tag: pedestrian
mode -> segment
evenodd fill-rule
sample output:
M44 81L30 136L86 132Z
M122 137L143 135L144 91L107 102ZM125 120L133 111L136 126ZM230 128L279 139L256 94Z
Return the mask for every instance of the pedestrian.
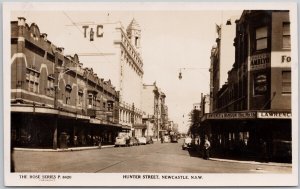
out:
M78 144L78 138L75 134L74 139L74 146L76 147Z
M210 143L208 139L205 139L204 148L204 159L208 160L209 158Z
M99 149L103 148L102 147L102 139L100 135L99 137Z
M269 159L267 149L268 145L267 147L267 142L265 140L261 139L260 140L260 146L261 150L260 148L261 154L261 161L264 162L269 162Z
M165 142L164 141L163 135L161 138L161 143Z

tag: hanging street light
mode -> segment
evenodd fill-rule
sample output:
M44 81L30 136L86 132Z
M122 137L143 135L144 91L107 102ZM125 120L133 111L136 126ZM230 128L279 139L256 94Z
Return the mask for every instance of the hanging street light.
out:
M201 69L205 69L209 70L211 68L203 68L191 67L189 68L179 68L179 72L178 79L181 80L182 78L182 70L194 70Z

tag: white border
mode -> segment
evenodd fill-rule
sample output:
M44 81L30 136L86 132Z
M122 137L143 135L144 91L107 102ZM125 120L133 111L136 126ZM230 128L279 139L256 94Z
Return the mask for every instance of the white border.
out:
M279 3L275 2L269 3L258 3L254 2L248 3L225 3L221 2L205 3L179 3L175 2L169 3L151 3L147 2L139 3L120 2L116 3L95 3L93 2L85 3L8 3L4 2L3 7L3 76L4 86L3 85L4 98L4 162L5 185L10 186L294 186L298 184L298 67L297 24L297 4L289 2ZM266 10L275 9L279 10L290 9L292 41L292 67L293 71L292 78L292 86L293 90L292 97L292 130L293 146L292 144L293 156L293 163L292 174L199 174L166 174L169 175L200 175L204 178L201 180L159 180L129 179L126 180L122 179L123 174L116 173L90 174L77 173L67 174L60 173L55 175L69 175L73 178L69 180L59 180L44 182L38 180L24 179L20 179L20 173L10 173L10 121L10 82L5 82L10 80L10 12L14 10L23 10L25 9L34 11L37 10L53 10L57 11L62 10L68 11L75 10L87 10L92 11L108 9L112 11L121 10L151 11L154 10L185 10L189 11L194 10L221 10L262 9ZM166 175L164 174L155 174L158 175ZM42 175L48 174L44 172ZM25 175L30 173L24 173Z

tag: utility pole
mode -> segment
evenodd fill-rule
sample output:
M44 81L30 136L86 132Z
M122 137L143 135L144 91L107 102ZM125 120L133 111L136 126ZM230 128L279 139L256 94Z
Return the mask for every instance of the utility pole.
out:
M55 58L54 75L55 79L54 88L54 110L58 110L58 87L59 79L58 62L58 53L59 52L55 51ZM57 132L58 118L58 114L56 114L55 117L53 136L53 149L57 149Z

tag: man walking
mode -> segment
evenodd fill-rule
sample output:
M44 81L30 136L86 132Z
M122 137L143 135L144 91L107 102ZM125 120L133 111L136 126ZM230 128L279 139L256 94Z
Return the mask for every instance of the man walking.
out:
M204 148L204 159L208 160L209 159L209 155L210 143L208 139L205 139Z

